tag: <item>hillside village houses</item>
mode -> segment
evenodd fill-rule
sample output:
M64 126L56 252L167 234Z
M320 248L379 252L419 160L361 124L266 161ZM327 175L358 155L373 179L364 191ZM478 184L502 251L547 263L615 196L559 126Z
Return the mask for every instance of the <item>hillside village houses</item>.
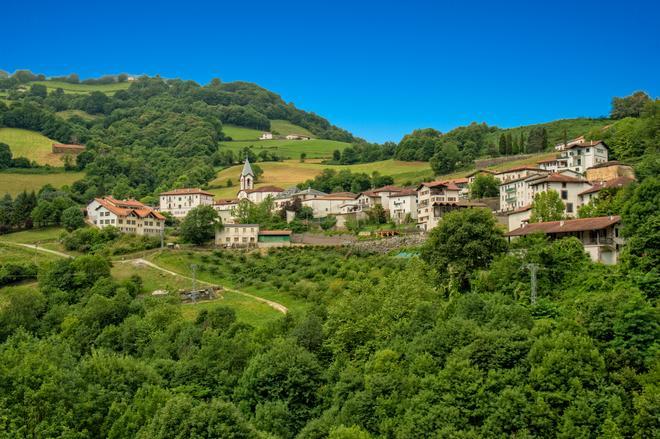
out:
M289 140L310 140L310 137L305 135L291 134L287 135L286 134L286 139Z
M159 236L164 229L165 217L157 211L143 204L136 200L118 200L110 196L102 198L96 198L86 207L87 220L90 224L98 228L104 228L110 226L116 227L121 232L139 235Z
M201 205L213 205L214 201L214 195L198 188L182 188L160 193L160 211L169 213L176 218L184 218L190 210Z
M273 134L270 132L263 132L259 139L260 140L272 140L273 138Z

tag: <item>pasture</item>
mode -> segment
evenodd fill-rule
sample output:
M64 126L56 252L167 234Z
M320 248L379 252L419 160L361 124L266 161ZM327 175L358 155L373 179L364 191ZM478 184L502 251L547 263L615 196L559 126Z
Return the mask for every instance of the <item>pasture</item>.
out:
M252 140L257 141L262 134L262 131L254 129L236 126L235 125L223 124L222 129L225 135L231 137L235 141Z
M114 94L116 91L128 89L130 82L115 83L109 84L97 84L93 85L85 84L72 84L67 82L46 80L47 81L35 81L28 84L38 84L45 85L50 93L60 88L66 93L84 94L99 91L108 94Z
M286 120L271 120L271 131L275 134L283 136L294 134L308 136L313 138L314 136L310 131L305 128L301 127L290 122Z
M41 165L47 164L55 167L59 167L63 166L62 158L63 154L56 154L52 153L52 144L57 142L37 132L18 128L0 128L0 143L4 143L8 144L14 158L19 157L24 157Z
M284 188L294 186L318 175L325 169L346 170L353 172L362 172L370 174L376 171L383 175L391 175L397 184L403 184L420 180L431 177L432 173L429 163L421 162L408 162L389 160L353 165L328 165L310 162L302 163L295 160L281 162L263 162L258 164L264 171L260 181L256 186L274 185ZM209 191L222 198L230 198L235 196L238 189L239 176L243 165L238 165L223 170L218 173L216 179L210 183L211 188ZM235 185L232 187L226 187L226 183L230 178Z
M37 191L47 184L51 184L54 188L60 188L66 185L70 185L74 182L84 177L84 172L68 172L46 173L35 173L11 172L5 171L0 173L0 197L7 193L14 196L23 191Z
M265 151L276 154L283 158L298 159L302 152L306 153L307 158L316 159L330 158L334 150L342 150L351 145L348 143L322 139L300 140L287 140L277 139L275 140L233 141L220 143L220 149L228 149L232 151L236 154L240 154L241 150L249 146L255 154Z

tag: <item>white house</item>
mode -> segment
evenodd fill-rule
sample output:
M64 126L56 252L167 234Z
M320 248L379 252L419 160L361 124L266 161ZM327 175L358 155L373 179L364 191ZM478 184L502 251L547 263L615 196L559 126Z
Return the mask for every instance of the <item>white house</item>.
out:
M358 198L356 194L349 192L338 192L306 200L301 203L305 206L308 206L312 208L314 218L322 218L331 215L341 214L343 209L345 211L349 208L345 205L358 205L356 198Z
M238 196L239 199L247 199L255 204L260 203L270 197L270 198L274 199L284 191L284 189L275 186L267 185L261 187L239 191Z
M223 224L230 224L235 222L235 210L238 205L239 201L238 199L221 199L214 202L213 207L217 212L219 217Z
M109 226L115 227L122 232L140 235L146 235L157 236L161 234L164 229L165 217L157 211L135 200L118 200L109 196L102 198L96 198L88 204L86 209L88 222L95 227L102 228Z
M575 217L577 214L577 208L580 204L579 194L592 186L587 180L557 173L544 176L538 176L534 179L530 179L527 183L531 190L528 194L530 197L525 205L530 204L537 193L553 190L559 193L561 199L564 204L565 208L564 214L568 217Z
M608 162L609 151L607 145L601 141L589 141L574 144L566 147L561 153L559 158L567 161L567 168L575 171L584 174L586 170L600 164Z
M184 218L190 210L201 205L213 205L214 195L198 188L182 188L160 193L160 211L169 213L176 218Z
M260 137L259 140L272 140L273 138L273 134L270 132L263 132Z
M519 166L502 171L495 174L495 177L502 183L509 181L516 180L532 175L546 172L546 173L550 172L537 167L527 166Z
M622 176L608 181L600 181L592 182L592 186L578 194L579 206L587 204L599 196L600 192L606 189L616 189L624 187L635 181L635 179L626 176Z
M598 217L526 224L505 234L511 240L523 236L538 233L543 233L553 239L559 239L572 236L578 238L593 261L608 264L614 264L618 261L620 251L624 243L621 233L621 218L617 216Z
M215 244L218 246L233 247L257 247L259 228L259 224L226 224L220 229L216 231L215 240Z
M322 196L327 195L327 193L310 188L305 189L301 190L296 187L294 187L285 190L278 195L274 199L275 207L279 209L283 208L287 203L291 203L298 198L301 202L307 200L316 198Z
M558 151L562 151L568 147L584 142L584 136L580 136L565 143L563 142L556 144L554 148Z
M419 227L423 230L430 230L436 226L440 217L435 215L433 205L440 202L458 202L460 190L455 184L442 181L420 183L416 190L417 194L417 218Z
M525 206L507 213L507 230L510 231L519 228L528 223L531 215L531 211L532 207L530 204Z
M294 134L290 134L286 136L287 141L288 140L310 140L310 138L309 136Z
M403 189L398 192L389 195L389 208L388 208L390 216L395 223L401 224L409 217L413 220L417 220L418 216L417 195L417 191L410 189Z
M551 159L539 161L538 160L537 164L540 169L551 172L557 172L564 169L568 168L568 159L556 158Z

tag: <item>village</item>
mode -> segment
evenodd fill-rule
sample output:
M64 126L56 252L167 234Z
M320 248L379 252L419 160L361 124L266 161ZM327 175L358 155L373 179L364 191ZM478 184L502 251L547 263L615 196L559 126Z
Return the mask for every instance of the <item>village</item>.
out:
M308 208L315 220L334 217L334 229L341 231L352 221L363 221L373 209L382 209L390 222L396 225L412 225L408 232L424 236L440 223L446 213L461 209L480 208L489 209L504 229L509 240L537 233L544 234L553 239L571 236L578 238L593 261L609 264L616 263L624 242L620 232L620 217L616 215L577 219L578 209L594 200L602 190L626 186L636 180L632 167L617 161L609 161L609 147L602 141L589 141L579 138L556 145L557 157L538 162L536 166L520 166L496 172L483 169L473 171L460 178L423 182L414 187L384 186L358 193L346 192L325 193L311 188L264 186L256 187L256 176L248 159L244 163L239 178L240 186L234 199L215 199L213 194L199 188L180 188L160 193L158 206L148 206L136 200L118 200L110 196L95 199L86 207L86 221L97 228L112 226L122 232L140 235L162 236L167 215L181 220L197 206L213 206L223 224L215 233L215 245L223 247L275 247L303 243L291 230L265 230L258 224L241 224L236 214L240 203L260 204L268 200L276 210L286 212L287 223L295 219L295 212L287 210L296 203ZM535 195L549 191L556 191L564 205L563 220L531 223L532 205ZM471 197L472 185L479 175L491 175L499 185L499 196L483 198ZM261 138L268 139L272 134L264 133Z

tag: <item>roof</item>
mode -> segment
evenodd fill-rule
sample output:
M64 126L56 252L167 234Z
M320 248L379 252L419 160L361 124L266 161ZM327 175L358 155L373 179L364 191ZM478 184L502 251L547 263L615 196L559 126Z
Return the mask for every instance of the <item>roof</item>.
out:
M457 184L455 185L462 184L466 184L469 182L467 177L462 177L464 178L458 178L448 179L447 182Z
M506 213L506 215L510 215L518 213L520 213L528 211L532 209L532 205L530 204L516 209L512 211Z
M590 147L601 145L605 147L606 148L608 148L606 144L603 141L599 140L597 141L586 141L569 145L565 147L566 150L575 148Z
M374 189L373 188L373 192L377 193L384 192L397 192L403 189L402 188L397 186L390 185L387 185L382 187Z
M520 171L527 170L541 171L545 171L537 167L529 166L519 166L517 167L516 167L501 171L496 173L496 175L506 174L507 173Z
M159 212L143 204L136 200L117 200L112 197L106 197L102 198L94 198L100 205L116 215L122 217L126 217L132 215L142 218L152 216L160 220L165 220L166 218Z
M245 190L245 192L249 194L249 193L270 192L284 192L284 189L275 186L269 185L265 186L264 186L257 188Z
M578 219L536 223L532 223L506 233L506 236L522 236L537 233L551 234L577 232L603 229L613 225L619 223L621 219L620 216L607 216L603 217L599 217Z
M359 196L364 195L373 198L380 198L380 195L374 191L372 190L368 190L370 191L364 191L359 194Z
M209 192L203 190L199 188L182 188L178 189L175 189L165 192L160 193L160 196L169 195L186 195L197 194L209 196L213 196L213 194Z
M579 195L583 195L591 193L598 192L603 189L610 188L620 188L628 185L635 181L635 180L629 177L623 176L607 181L593 182L592 187L578 194Z
M259 235L274 236L287 235L287 236L292 234L292 230L263 230L259 232Z
M69 144L57 143L53 143L52 146L55 147L64 147L70 149L78 149L82 150L86 149L86 146L85 145L75 144Z
M413 189L403 189L399 191L389 196L391 198L406 196L415 196L417 195L417 191Z
M237 199L218 199L214 201L214 205L225 205L236 204L240 201Z
M259 227L259 224L225 224L222 226L226 228L229 227Z
M558 161L564 161L564 162L568 160L567 158L556 157L556 158L545 160L538 161L535 163L539 164L546 163L550 163Z
M468 178L471 177L477 174L481 173L496 174L496 172L491 170L485 169L478 169L476 170L471 172L464 177Z
M248 158L246 157L243 168L241 174L241 176L245 176L250 175L254 176L255 175L253 171L249 162Z
M530 182L529 184L533 186L539 184L547 182L575 183L589 183L587 180L580 178L573 177L559 173L552 173L552 174L541 176L537 179Z
M335 192L337 193L332 193L322 196L318 197L317 200L342 200L353 199L357 198L358 195L351 192Z
M428 188L444 187L449 190L459 191L460 189L453 182L445 180L441 181L423 182L418 185L417 190L418 190L423 186L430 187Z

